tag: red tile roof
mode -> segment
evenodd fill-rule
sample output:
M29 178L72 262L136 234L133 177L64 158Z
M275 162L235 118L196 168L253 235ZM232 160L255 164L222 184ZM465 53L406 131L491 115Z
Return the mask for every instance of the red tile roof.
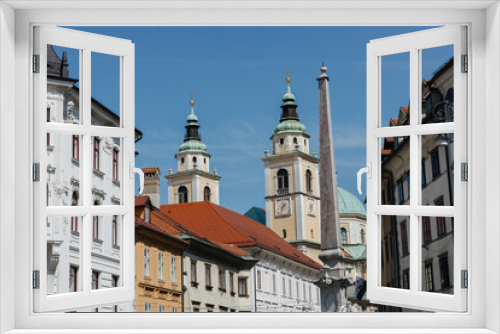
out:
M409 107L407 106L402 106L401 109L402 109L404 113L408 114Z
M143 196L135 196L135 206L144 206L146 202L149 198L149 196L145 195Z
M158 226L157 225L145 222L145 221L137 216L135 216L135 223L142 226L146 228L154 231L178 242L183 244L187 244L189 243L183 240L171 233L162 229Z
M142 168L142 171L145 173L154 173L160 169L157 167L152 167L150 168Z
M295 248L267 227L253 220L235 212L207 201L197 202L167 205L161 205L160 211L188 229L210 240L228 245L229 244L240 247L249 246L258 246L293 260L320 270L322 266Z

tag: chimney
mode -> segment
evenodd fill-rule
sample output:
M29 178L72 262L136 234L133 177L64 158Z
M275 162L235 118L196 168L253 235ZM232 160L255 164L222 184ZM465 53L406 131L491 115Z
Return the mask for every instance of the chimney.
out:
M154 167L150 168L142 168L145 177L144 182L144 189L143 194L148 195L150 199L153 206L159 209L160 207L160 171L158 167Z

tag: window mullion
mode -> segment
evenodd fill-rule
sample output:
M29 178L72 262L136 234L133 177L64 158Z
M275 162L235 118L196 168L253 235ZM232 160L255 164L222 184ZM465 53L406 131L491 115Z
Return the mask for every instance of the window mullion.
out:
M420 88L421 82L421 55L419 49L413 48L410 51L410 126L411 130L410 139L410 203L411 210L410 217L410 289L412 294L418 291L420 284L419 279L421 275L420 263L419 230L419 219L414 211L419 204L419 183L420 149L420 138L414 131L420 122L419 115L421 115L421 96Z

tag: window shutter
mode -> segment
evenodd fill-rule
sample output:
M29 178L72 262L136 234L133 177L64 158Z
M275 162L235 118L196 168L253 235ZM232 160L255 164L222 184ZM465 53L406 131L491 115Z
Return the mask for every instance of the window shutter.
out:
M371 41L367 46L367 163L372 166L371 177L367 181L367 241L368 269L367 296L371 303L382 304L414 309L445 311L467 311L467 290L461 288L461 270L467 270L467 203L466 199L467 183L461 181L459 172L452 173L454 167L447 167L441 162L446 161L444 154L448 154L455 166L467 162L466 114L467 104L467 74L461 72L461 56L467 54L466 27L453 26L433 29ZM409 96L398 96L409 101L408 115L398 114L398 110L382 110L388 83L386 73L395 72L394 67L385 66L387 57L409 52ZM454 51L452 57L440 60L430 78L422 78L423 55L445 46ZM422 79L440 78L438 73L446 73L456 94L453 101L435 101L438 83ZM441 250L436 250L438 244L437 229L433 224L441 219L441 232L444 232L444 219L454 228L448 246L453 256L444 255ZM408 171L408 167L399 167L392 180L387 166L393 153L402 157L405 144L407 152L406 161L412 174L407 187L402 187L403 179ZM433 182L442 179L443 188L451 199L446 207L433 204L437 195L432 195ZM388 274L391 259L399 261L400 269L396 274ZM389 119L383 119L388 113L402 124L387 126ZM424 138L432 138L434 147L423 149ZM425 86L434 93L425 101L422 91ZM403 259L404 248L409 248L409 254ZM392 233L385 233L385 226L390 226ZM401 236L409 241L403 246ZM409 191L409 198L404 196L403 191ZM426 162L428 175L424 175ZM438 105L444 113L439 114ZM450 237L448 233L440 239ZM402 122L406 116L409 122ZM404 217L407 221L401 226ZM388 183L392 188L387 191ZM387 280L388 276L395 279Z
M135 265L134 248L134 181L127 168L133 168L135 147L134 92L134 44L126 40L55 27L37 26L34 30L34 54L39 55L39 73L33 73L34 91L34 162L40 164L40 182L34 182L34 257L33 270L40 271L40 289L34 289L34 312L70 311L95 309L101 306L131 302L134 298ZM92 121L91 75L92 71L91 57L96 54L112 55L119 61L120 109L114 111L118 116L119 122L114 126L97 126ZM52 151L67 147L67 162L79 165L79 178L65 180L72 186L78 184L78 201L72 206L49 206L47 191L50 179L47 169L52 166L47 158L49 137ZM119 189L120 197L112 199L109 195L104 204L105 191L99 193L99 207L93 204L95 193L92 182L95 173L105 174L101 171L92 171L105 167L99 152L111 137L119 145L121 154L115 157L121 168L116 167L115 173L121 173ZM54 85L54 70L59 70L61 80L72 85L72 78L78 77L79 87L68 88L75 92L74 102L63 106L65 112L60 115L48 107L48 85ZM63 268L69 263L64 252L58 253L57 247L68 247L63 242L69 242L62 233L73 233L72 237L79 238L77 254L71 260L77 263L72 272L73 292L68 291L68 284L54 283L54 267L68 275L70 268ZM107 271L102 268L93 268L94 260L91 247L109 247L119 260L120 268ZM68 60L64 54L58 61L49 51L61 48L75 51L74 59L79 59L79 67L68 74ZM71 221L78 222L78 228L59 229L58 235L51 235L46 223L63 223ZM120 247L113 247L112 218L118 216L117 243ZM120 278L118 288L109 283L114 275ZM100 240L93 240L93 226L94 216L96 220L96 236ZM105 176L111 180L113 173L110 169ZM56 62L61 68L47 67ZM102 284L91 278L102 277ZM93 151L94 145L97 155L94 160ZM50 244L53 254L47 252ZM100 288L92 290L92 284ZM48 122L49 114L54 121ZM68 143L60 144L66 139ZM100 139L93 142L93 138Z

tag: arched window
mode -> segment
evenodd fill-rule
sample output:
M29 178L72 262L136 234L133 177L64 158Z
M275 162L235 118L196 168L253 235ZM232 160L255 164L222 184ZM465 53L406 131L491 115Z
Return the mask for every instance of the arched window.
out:
M279 142L281 146L282 145L284 144L284 138L280 138Z
M78 217L72 216L71 219L71 231L74 232L78 232ZM78 194L75 190L72 195L72 201L71 205L74 206L78 206Z
M341 243L344 244L348 244L347 235L347 230L345 228L341 228Z
M288 173L286 169L280 169L277 174L278 178L278 194L287 194L288 192L289 186Z
M296 144L298 144L298 140L297 137L294 137L293 139L293 143Z
M193 163L197 163L197 157L193 157L192 160Z
M304 146L307 146L307 139L304 139Z
M364 244L365 242L365 234L364 230L361 230L360 235L361 240L361 244Z
M283 238L286 238L287 236L286 229L283 229Z
M187 203L188 201L188 191L186 187L184 186L182 186L178 188L178 202L181 203Z
M209 187L207 186L206 185L203 191L203 195L204 201L210 201L211 196L211 192Z
M314 238L314 231L312 228L310 231L311 238Z
M185 159L183 156L180 161L182 165L183 163L184 165Z
M312 192L313 189L312 184L312 174L310 170L308 169L306 172L306 189L308 193Z

